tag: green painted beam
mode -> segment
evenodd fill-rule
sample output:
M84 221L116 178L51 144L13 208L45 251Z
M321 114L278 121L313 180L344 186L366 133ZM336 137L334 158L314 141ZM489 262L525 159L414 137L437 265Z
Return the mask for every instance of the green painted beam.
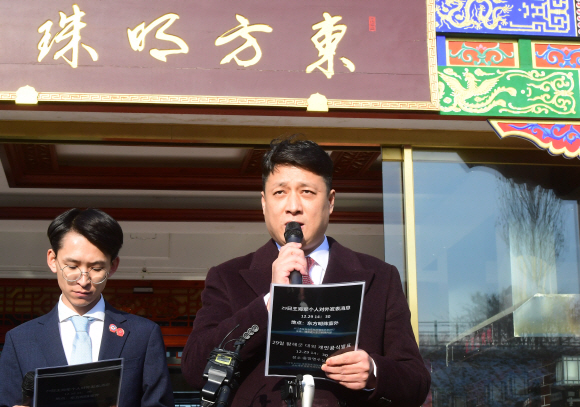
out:
M518 68L445 67L439 67L439 93L441 108L441 114L448 115L497 116L572 119L580 118L578 105L580 101L579 70L526 69ZM529 56L522 59L532 60Z

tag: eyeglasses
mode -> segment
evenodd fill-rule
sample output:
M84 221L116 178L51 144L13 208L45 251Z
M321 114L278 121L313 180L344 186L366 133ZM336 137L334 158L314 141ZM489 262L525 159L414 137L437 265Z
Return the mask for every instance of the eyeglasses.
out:
M87 278L94 284L100 284L104 282L108 278L109 272L106 268L101 267L97 266L92 267L87 271L82 271L78 266L70 265L65 265L62 269L56 259L58 266L61 270L64 279L69 282L75 282L81 279L83 274L87 275Z

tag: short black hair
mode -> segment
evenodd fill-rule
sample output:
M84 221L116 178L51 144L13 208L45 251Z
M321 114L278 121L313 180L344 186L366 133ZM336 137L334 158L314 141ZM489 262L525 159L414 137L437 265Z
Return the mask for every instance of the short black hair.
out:
M72 231L84 236L87 240L95 246L106 255L110 256L111 261L117 258L119 251L123 244L123 232L121 227L116 220L106 213L98 209L90 208L84 210L73 208L56 217L51 223L48 228L47 233L52 249L56 254L62 246L62 240L66 234Z
M308 140L298 140L300 135L296 134L289 137L283 138L278 138L271 141L270 148L263 157L262 164L262 190L265 190L265 185L268 178L275 170L276 166L282 165L293 166L306 170L323 177L329 193L332 188L333 163L328 154L315 142Z

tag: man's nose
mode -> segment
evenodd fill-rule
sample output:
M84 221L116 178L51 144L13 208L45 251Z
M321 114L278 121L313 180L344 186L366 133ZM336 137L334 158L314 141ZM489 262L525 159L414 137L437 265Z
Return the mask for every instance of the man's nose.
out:
M286 211L293 214L301 213L302 211L302 207L300 198L298 194L292 192L288 196L288 198L286 202Z
M88 273L84 272L81 274L81 278L78 280L76 281L82 286L86 286L91 284L91 281L89 277Z

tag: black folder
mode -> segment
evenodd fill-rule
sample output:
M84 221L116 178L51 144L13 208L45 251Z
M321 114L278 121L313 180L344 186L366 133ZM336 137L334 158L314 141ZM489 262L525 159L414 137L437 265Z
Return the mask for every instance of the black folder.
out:
M34 397L34 407L110 407L118 405L123 367L123 359L112 359L103 361L74 365L36 369Z

